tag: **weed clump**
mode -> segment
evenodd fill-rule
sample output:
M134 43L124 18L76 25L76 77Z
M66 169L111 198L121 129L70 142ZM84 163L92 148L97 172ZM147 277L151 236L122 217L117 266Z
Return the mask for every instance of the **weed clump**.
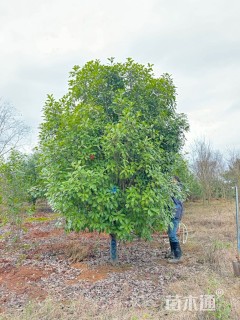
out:
M89 258L93 257L95 255L96 249L93 245L89 245L80 243L69 243L65 248L65 254L69 261L73 263L81 262L86 259Z

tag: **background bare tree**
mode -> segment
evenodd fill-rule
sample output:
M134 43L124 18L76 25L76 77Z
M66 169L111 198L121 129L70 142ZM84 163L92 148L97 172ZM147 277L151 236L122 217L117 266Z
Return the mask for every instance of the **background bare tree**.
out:
M235 150L231 150L230 152L229 150L228 167L225 177L233 184L231 185L238 185L236 186L240 187L240 152Z
M0 156L6 155L10 150L19 146L23 141L30 129L24 122L18 114L16 109L7 102L0 99Z
M207 200L209 203L213 195L216 190L216 186L221 183L222 180L221 175L224 170L224 163L223 158L220 152L213 150L209 142L206 142L204 138L203 140L196 140L192 149L192 162L191 166L195 176L201 186L202 192L203 201Z

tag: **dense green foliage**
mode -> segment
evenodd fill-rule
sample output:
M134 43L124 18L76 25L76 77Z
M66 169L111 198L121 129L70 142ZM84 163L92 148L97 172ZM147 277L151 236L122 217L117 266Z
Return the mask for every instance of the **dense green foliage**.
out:
M40 179L38 165L38 160L39 156L36 152L32 154L28 155L15 150L12 150L7 158L0 162L0 196L1 202L4 206L4 210L9 216L15 217L17 220L19 215L26 209L26 204L30 203L34 205L38 198L43 197L43 193L40 186Z
M18 221L20 219L20 215L23 210L24 203L26 202L27 195L27 189L26 185L29 185L25 179L24 169L25 157L21 153L13 150L10 154L8 159L0 162L0 174L1 198L1 202L4 206L4 210L5 214L14 222Z
M45 191L44 184L42 180L40 172L41 172L42 168L39 151L36 149L30 154L26 155L25 163L24 167L25 179L28 185L27 191L28 195L27 200L33 204L35 205L37 200L41 200L45 199Z
M168 225L172 209L171 196L175 190L171 178L176 173L179 161L179 153L184 143L184 135L188 127L185 115L176 113L176 92L171 78L167 73L158 78L154 77L151 65L144 66L129 59L124 63L115 63L113 59L109 59L109 65L103 65L97 60L86 63L83 67L75 66L70 74L69 87L68 93L57 102L53 96L49 95L44 108L44 121L41 126L40 137L40 144L43 168L42 173L46 184L47 196L53 209L61 212L67 217L68 229L81 230L87 228L91 230L103 231L121 238L130 237L134 234L148 238L154 230L164 229Z
M26 211L28 205L28 201L32 201L28 190L32 187L32 174L29 175L28 160L28 156L18 151L12 150L9 155L7 159L2 160L0 163L0 202L1 206L0 219L1 222L10 222L14 225L18 226L18 228L21 228L22 216Z

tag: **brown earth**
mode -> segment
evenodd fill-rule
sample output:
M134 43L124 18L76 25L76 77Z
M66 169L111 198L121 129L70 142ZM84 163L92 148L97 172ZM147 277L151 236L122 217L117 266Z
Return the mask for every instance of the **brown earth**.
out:
M209 319L202 317L197 318L197 314L171 313L164 311L164 305L166 298L169 294L183 297L191 294L199 296L210 292L214 293L218 289L223 290L225 299L232 305L232 319L240 319L240 303L239 299L240 285L234 276L231 263L235 260L236 252L235 217L235 204L231 201L214 201L210 206L206 206L199 202L186 204L184 222L187 226L189 233L188 242L182 246L184 254L184 262L180 265L169 265L164 257L168 245L159 234L155 234L152 242L136 240L131 243L120 242L118 248L119 262L116 266L109 263L109 235L86 232L77 233L73 232L66 234L63 229L56 226L56 222L62 221L60 216L50 212L38 212L30 218L26 216L20 236L16 241L16 235L12 227L8 224L0 228L0 312L23 309L30 300L42 301L50 296L59 301L66 301L83 298L96 302L101 306L112 306L117 302L128 308L133 307L156 308L163 311L164 319Z

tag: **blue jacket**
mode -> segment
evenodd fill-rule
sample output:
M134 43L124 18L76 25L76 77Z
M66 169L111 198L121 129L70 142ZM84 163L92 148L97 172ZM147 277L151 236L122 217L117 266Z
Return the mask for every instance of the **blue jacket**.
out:
M183 215L183 203L179 200L174 197L172 197L172 199L175 205L174 216L174 218L181 220Z

